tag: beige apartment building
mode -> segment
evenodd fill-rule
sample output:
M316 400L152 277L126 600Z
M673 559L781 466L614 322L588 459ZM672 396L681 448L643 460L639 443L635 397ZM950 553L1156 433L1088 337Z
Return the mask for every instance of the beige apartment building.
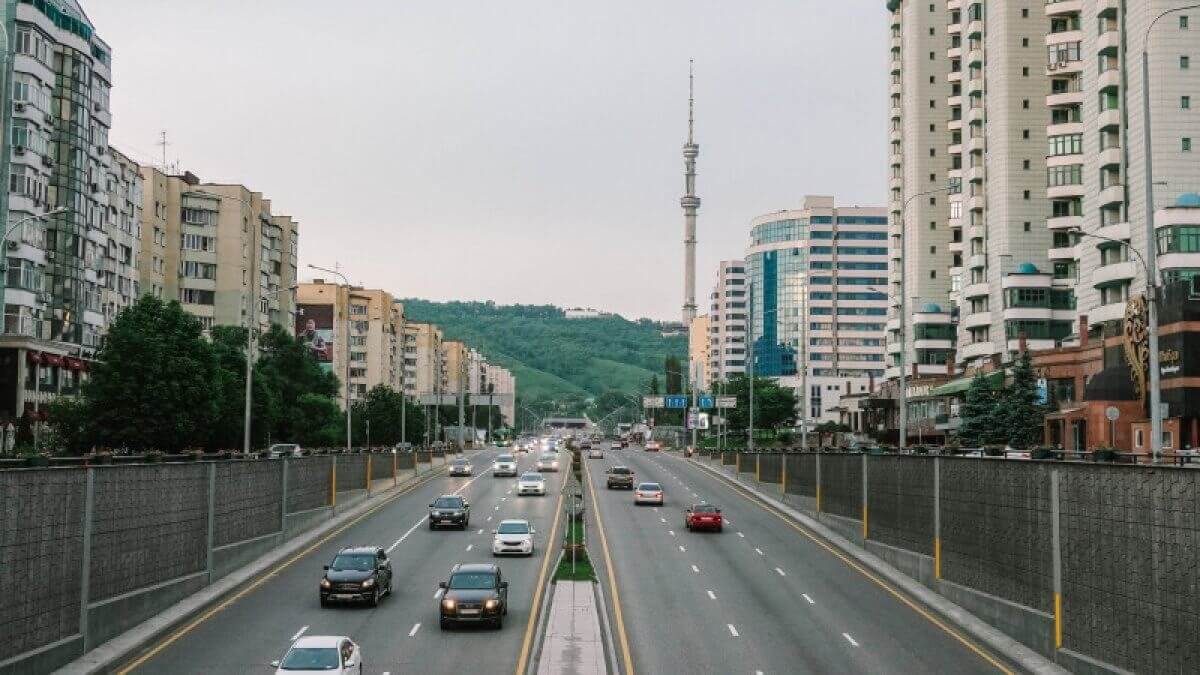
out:
M447 394L470 393L467 387L469 382L470 356L471 349L463 342L455 340L447 340L442 342L443 367L442 371L441 392Z
M273 214L271 201L241 185L203 183L191 172L180 175L166 174L158 168L142 166L144 204L139 264L142 292L180 301L185 310L199 318L206 330L214 325L254 326L263 332L275 323L291 331L295 324L295 302L291 288L296 285L297 269L298 223L289 216Z
M725 381L732 375L745 373L747 353L746 332L748 305L748 287L744 260L728 260L719 262L717 281L710 295L708 369L705 375L705 381L709 386L718 381Z
M697 382L702 389L706 387L710 381L710 350L709 335L710 320L708 315L701 315L693 317L688 327L689 360L688 382Z
M406 394L415 399L440 394L444 364L442 345L443 340L442 331L434 324L418 322L406 322L404 328L405 335L404 348L404 386Z

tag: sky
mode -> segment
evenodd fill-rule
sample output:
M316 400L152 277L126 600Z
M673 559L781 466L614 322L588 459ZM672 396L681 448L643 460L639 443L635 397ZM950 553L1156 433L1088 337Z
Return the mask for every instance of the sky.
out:
M699 194L697 296L702 312L720 260L743 257L753 216L801 205L805 194L832 194L845 205L886 205L887 17L883 0L261 0L81 0L98 33L113 48L112 144L141 163L162 164L161 131L167 131L167 160L207 181L241 183L270 197L275 210L299 219L301 280L313 276L305 265L339 266L355 284L387 289L398 297L595 307L633 318L679 319L683 293L682 145L686 135L688 58L695 59Z

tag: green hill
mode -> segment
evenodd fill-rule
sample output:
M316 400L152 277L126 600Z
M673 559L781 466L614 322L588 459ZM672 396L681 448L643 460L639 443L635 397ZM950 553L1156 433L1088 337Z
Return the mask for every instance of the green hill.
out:
M662 337L658 323L646 319L631 321L615 315L592 319L566 319L562 308L546 305L497 305L491 302L436 302L410 298L402 300L407 319L438 324L447 339L462 340L484 353L488 359L510 369L517 378L518 395L523 399L558 398L579 394L596 395L611 389L635 392L653 375L662 373L663 360L668 354L686 358L686 338L682 336Z

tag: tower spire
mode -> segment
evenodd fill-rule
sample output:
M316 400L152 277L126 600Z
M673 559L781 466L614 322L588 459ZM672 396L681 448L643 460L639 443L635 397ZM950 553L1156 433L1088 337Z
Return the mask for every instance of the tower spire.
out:
M694 107L694 60L689 58L689 90L688 113L688 130L687 145L693 145L693 135L694 117L693 113Z
M696 315L695 284L696 215L701 200L695 193L695 169L700 147L694 141L694 60L689 59L688 133L686 142L683 147L683 155L685 162L685 193L680 202L684 213L685 222L684 251L684 301L682 309L683 324L688 327Z

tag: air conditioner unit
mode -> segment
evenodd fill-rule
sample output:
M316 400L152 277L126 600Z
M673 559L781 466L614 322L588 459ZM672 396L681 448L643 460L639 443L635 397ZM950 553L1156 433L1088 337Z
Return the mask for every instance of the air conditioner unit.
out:
M14 109L19 112L24 111L25 107L25 104L21 102L15 102L14 105Z
M47 155L42 155L42 162L45 166L49 167L53 165L53 160Z
M17 250L20 246L20 242L14 240L10 240L6 242L8 250L13 251Z
M98 111L102 110L100 102L95 102L94 101L93 106L94 111Z
M25 147L20 145L18 145L14 147L15 154L22 155L25 153Z

